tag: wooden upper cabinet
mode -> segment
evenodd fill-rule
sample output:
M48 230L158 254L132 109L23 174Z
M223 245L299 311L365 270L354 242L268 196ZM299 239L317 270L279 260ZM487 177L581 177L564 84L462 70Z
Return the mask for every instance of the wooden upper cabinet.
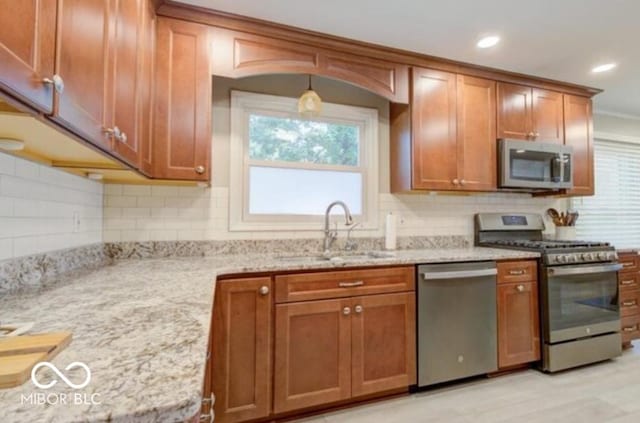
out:
M271 291L272 285L270 276L222 281L218 282L213 312L211 352L211 379L215 400L215 421L225 423L246 421L266 417L271 413L272 355L272 312Z
M459 185L460 189L468 191L492 191L497 189L496 108L496 85L495 81L466 76L457 75L457 159Z
M391 192L418 190L471 191L493 191L497 190L496 139L496 82L485 79L426 69L412 68L412 95L410 106L392 104L390 110L391 132Z
M594 189L593 134L592 109L592 102L589 98L564 94L564 128L565 144L569 146L573 147L573 180L574 188L568 193L571 195L594 195Z
M111 150L111 139L104 131L107 120L106 114L109 100L110 62L111 45L110 28L112 24L111 0L58 0L56 73L64 80L64 92L56 96L53 119L65 126L85 139L106 150Z
M275 305L275 316L274 413L281 413L330 403L351 398L351 299L342 299L301 302Z
M456 74L426 69L413 68L412 83L411 114L412 148L412 189L451 190L457 188L457 159Z
M153 1L147 1L142 10L142 39L140 55L141 65L141 73L139 89L140 114L139 129L139 141L140 155L138 169L144 174L150 177L153 173L153 133L154 111L153 95L154 81L155 57L155 39L156 23L157 19L155 13Z
M542 142L553 142L562 144L564 141L563 93L539 89L533 89L532 92L532 130L534 133L534 140Z
M497 107L498 111L497 120L497 138L518 139L545 142L554 142L563 143L563 97L562 93L513 84L498 82L497 87Z
M141 120L139 94L141 87L141 67L144 25L143 20L143 9L145 1L141 0L110 0L113 2L114 18L112 38L112 64L110 72L109 86L111 98L107 104L106 123L106 128L113 128L117 127L121 135L112 137L112 152L134 167L138 166L140 149L139 144Z
M155 114L154 143L153 147L154 177L167 179L208 181L210 177L210 168L212 92L212 79L210 65L210 56L211 46L208 26L163 17L159 17L157 24L155 79Z
M56 29L56 0L36 0L28 1L0 0L0 64L0 87L45 113L51 113L53 109L53 86L44 82L44 79L52 79L54 72L55 38Z
M375 295L352 298L352 396L357 397L407 387L416 383L416 367L415 294L411 292L393 294Z
M215 75L236 78L265 74L286 73L304 73L321 75L349 82L376 93L396 103L408 103L408 66L367 57L327 50L312 46L283 40L216 28L213 32L213 49L212 70Z
M497 85L497 105L498 109L497 120L497 133L498 138L522 139L525 140L531 139L532 125L532 88L518 85L499 82Z

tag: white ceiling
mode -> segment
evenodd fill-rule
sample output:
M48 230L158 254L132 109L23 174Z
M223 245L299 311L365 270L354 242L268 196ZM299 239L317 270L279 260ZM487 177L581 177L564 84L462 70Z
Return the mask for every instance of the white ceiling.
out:
M595 111L640 117L640 0L418 0L318 0L314 1L288 0L179 0L182 2L364 41L482 65L601 88L606 91L595 98ZM499 34L503 41L493 49L482 50L475 47L475 41L484 34ZM611 72L593 75L590 70L594 65L615 61L619 66Z

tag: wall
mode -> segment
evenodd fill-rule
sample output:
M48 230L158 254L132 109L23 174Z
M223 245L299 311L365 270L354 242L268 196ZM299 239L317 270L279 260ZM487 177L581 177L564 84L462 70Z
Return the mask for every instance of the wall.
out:
M101 184L48 167L2 153L0 153L0 260L49 251L97 243L102 241L102 226L103 188ZM73 213L78 214L80 224L76 231L74 230Z
M276 75L233 80L215 77L213 97L213 161L212 188L165 187L109 185L105 186L104 241L188 240L223 239L252 239L322 237L321 228L315 231L228 232L229 174L229 125L230 89L296 97L307 88L307 77L298 75ZM478 212L517 211L543 213L549 206L564 207L565 200L535 198L522 194L438 195L389 195L389 104L385 99L356 87L336 81L314 77L313 87L325 101L358 106L378 108L379 114L379 132L380 136L379 167L380 192L378 201L381 226L377 230L359 231L356 236L382 236L384 217L389 211L398 215L401 223L398 228L399 235L473 235L473 215Z
M635 138L636 142L640 142L640 117L634 118L601 113L594 113L594 133L598 139L598 134L615 135L630 139Z

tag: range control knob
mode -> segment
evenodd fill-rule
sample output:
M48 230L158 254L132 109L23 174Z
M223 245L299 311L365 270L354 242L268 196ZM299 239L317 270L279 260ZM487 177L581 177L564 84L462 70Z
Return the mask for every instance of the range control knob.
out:
M567 263L568 261L568 255L560 255L557 257L557 261L560 263Z
M603 252L601 252L597 254L598 261L599 260L606 260L608 257L607 253Z
M617 253L615 252L610 252L608 255L608 260L614 261L618 259Z

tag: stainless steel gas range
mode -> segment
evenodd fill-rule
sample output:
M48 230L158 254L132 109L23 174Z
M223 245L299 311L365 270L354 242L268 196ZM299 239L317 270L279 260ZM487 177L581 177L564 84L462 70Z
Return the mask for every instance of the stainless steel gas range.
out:
M543 233L545 228L542 216L535 214L513 213L509 214L487 213L476 215L475 230L476 245L490 247L534 251L541 253L539 264L540 286L540 308L542 348L542 369L550 373L615 357L621 355L620 315L618 294L617 271L621 268L614 247L603 242L567 241L560 240L554 241L544 240Z

